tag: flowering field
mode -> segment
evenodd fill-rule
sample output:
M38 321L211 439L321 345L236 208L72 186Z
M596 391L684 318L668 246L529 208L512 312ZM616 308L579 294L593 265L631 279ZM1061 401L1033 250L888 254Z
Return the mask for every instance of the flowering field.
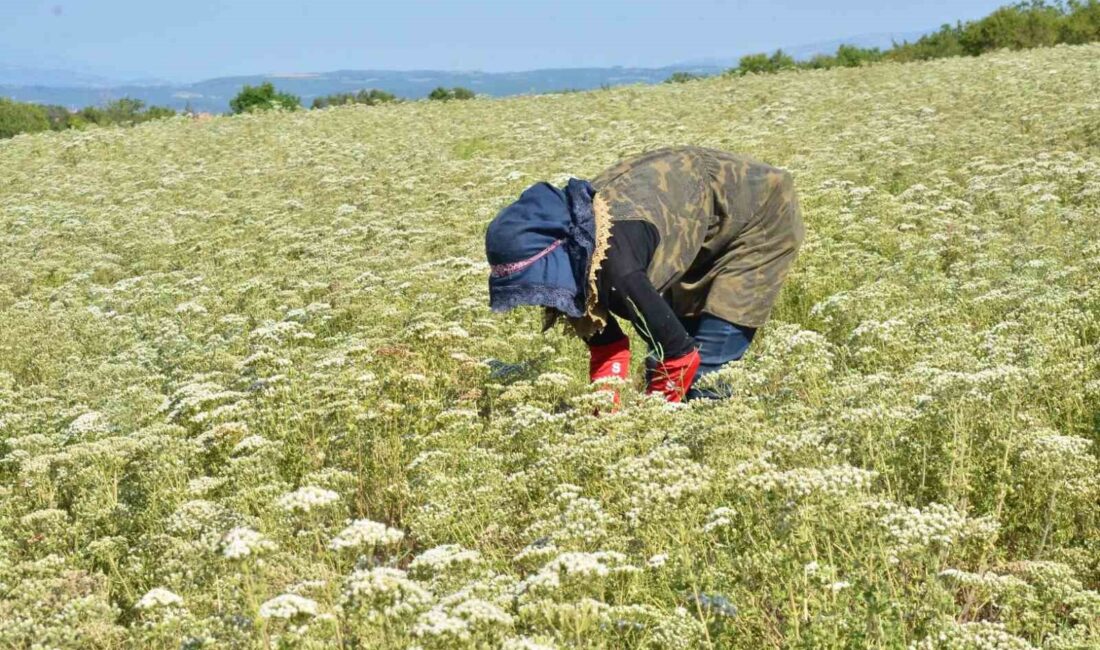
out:
M16 137L0 146L0 647L69 648L175 647L668 648L1096 648L1100 634L1100 45L961 59L465 103L428 102L190 121L180 117L130 128ZM807 241L776 312L742 364L722 373L737 387L734 399L676 408L628 389L623 411L594 418L583 344L558 332L540 334L534 309L498 316L488 312L482 237L487 220L531 182L593 176L624 155L669 144L695 144L743 152L793 171L808 228Z

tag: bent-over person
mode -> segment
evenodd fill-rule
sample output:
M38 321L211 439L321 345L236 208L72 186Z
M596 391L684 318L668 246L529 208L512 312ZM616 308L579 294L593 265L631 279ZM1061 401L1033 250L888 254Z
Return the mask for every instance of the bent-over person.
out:
M671 401L719 397L718 392L695 389L694 381L743 356L758 329L766 322L804 237L804 227L790 173L744 156L701 147L676 147L656 150L621 161L590 181L571 179L562 189L543 182L531 186L492 220L486 234L486 254L491 267L489 282L490 306L496 312L527 304L544 307L544 330L562 318L586 341L590 355L590 380L628 377L630 358L629 340L615 317L628 320L649 347L646 363L647 393L660 393Z

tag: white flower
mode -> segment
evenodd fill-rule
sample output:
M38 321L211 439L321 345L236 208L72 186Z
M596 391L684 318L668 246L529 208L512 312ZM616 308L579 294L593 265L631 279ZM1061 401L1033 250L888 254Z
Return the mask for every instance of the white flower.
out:
M215 477L203 476L192 479L188 482L187 490L190 495L201 497L225 484L227 480L225 477Z
M404 537L403 531L389 527L384 524L365 519L360 519L352 522L334 538L329 543L329 548L336 550L365 546L372 547L397 545Z
M565 583L577 583L592 584L610 576L637 573L640 569L628 563L625 555L615 551L599 551L590 553L582 552L569 552L563 553L544 565L538 572L517 585L517 592L521 594L528 592L551 592L557 590Z
M452 643L468 642L471 638L469 626L463 619L449 615L442 607L436 607L420 615L412 631L416 637L432 637Z
M504 650L556 650L556 646L545 643L541 643L525 637L519 637L506 640L501 647Z
M666 553L661 553L653 556L648 559L647 564L650 568L659 568L663 566L667 561L670 556Z
M307 513L316 508L322 508L338 501L340 495L333 491L313 486L306 486L278 498L277 505L286 511Z
M232 455L237 455L250 452L271 444L271 442L262 436L253 434L245 437L238 442L234 447L232 451Z
M509 627L513 625L513 617L495 604L479 598L471 598L461 602L452 609L452 613L462 618L476 628L481 628L487 626L500 626Z
M458 545L450 544L438 546L423 552L410 563L409 570L413 575L422 576L429 576L436 575L455 567L475 564L480 561L480 555L477 551L467 550Z
M292 619L299 616L316 616L318 609L317 603L310 599L294 594L282 594L263 603L259 609L259 615L265 619Z
M207 309L200 303L193 301L188 301L179 304L174 311L178 314L192 314L199 315L207 313Z
M223 550L223 556L229 559L241 559L253 555L258 555L276 549L275 543L268 540L259 532L245 527L236 527L228 532L222 542Z
M150 590L138 600L134 607L141 610L147 610L160 607L173 606L183 606L183 599L172 591L158 587Z
M431 593L414 581L408 578L404 571L387 567L378 567L370 570L357 570L349 576L344 586L341 606L346 609L355 609L371 621L378 621L412 614L430 605L433 599Z
M69 436L77 437L92 433L98 433L108 431L108 426L107 421L101 413L95 411L91 411L83 414L74 419L68 426L67 431Z

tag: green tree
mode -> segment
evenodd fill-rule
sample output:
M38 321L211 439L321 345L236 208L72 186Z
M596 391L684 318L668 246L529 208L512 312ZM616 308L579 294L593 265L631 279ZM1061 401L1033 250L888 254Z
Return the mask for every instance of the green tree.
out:
M1059 40L1066 43L1079 44L1100 40L1100 0L1090 0L1083 2L1076 0L1070 0L1069 4L1070 12L1064 19L1061 26Z
M300 105L300 98L289 93L278 91L271 82L265 82L257 86L245 85L239 93L230 102L230 108L234 114L279 108L290 110L296 110Z
M738 66L728 72L733 74L766 73L773 73L781 70L794 68L798 66L793 58L779 49L770 56L763 53L752 54L741 57Z
M166 107L156 106L149 106L141 116L141 121L148 121L166 118L175 116L177 113L174 109Z
M742 56L739 61L738 66L729 72L740 74L759 73L770 72L769 59L766 53L760 53Z
M399 101L395 95L378 89L362 90L355 93L340 93L314 98L312 102L312 108L316 109L339 105L354 104L373 105Z
M829 69L837 66L838 64L836 56L821 54L819 54L812 57L809 61L802 64L802 67L810 69Z
M1040 0L999 8L985 18L965 24L959 39L960 44L965 53L975 55L1000 48L1023 49L1053 45L1058 42L1062 16L1062 9L1048 5Z
M431 100L446 101L454 99L463 100L475 98L475 94L473 91L463 87L455 87L450 89L440 86L432 90L427 97Z
M51 130L59 131L66 130L71 126L70 122L72 118L72 113L66 107L58 105L42 105L42 108L46 110L50 125Z
M430 100L445 101L452 98L451 91L441 86L434 89L429 93L428 98Z
M106 124L117 125L132 125L142 121L142 112L145 105L143 101L126 97L107 103L103 110L104 119Z
M780 49L777 49L769 59L770 72L776 72L782 70L795 68L797 64L791 56L785 53Z
M668 78L663 83L684 83L700 79L702 76L688 72L675 72Z
M882 52L877 48L862 48L857 46L842 44L838 49L835 56L836 62L838 65L846 67L858 67L864 64L881 60L882 56Z
M16 102L0 97L0 138L8 138L23 133L31 133L43 131L50 129L50 123L47 111L44 107L32 104Z

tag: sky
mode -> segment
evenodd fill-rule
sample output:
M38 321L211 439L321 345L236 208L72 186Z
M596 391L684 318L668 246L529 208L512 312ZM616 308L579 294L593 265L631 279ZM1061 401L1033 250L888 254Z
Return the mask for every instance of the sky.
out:
M67 69L119 79L158 78L180 83L240 74L314 72L342 69L410 69L511 71L553 67L662 66L708 57L726 57L871 33L916 31L986 15L1009 0L925 0L905 2L886 0L500 0L265 0L261 1L169 0L0 0L0 65Z

